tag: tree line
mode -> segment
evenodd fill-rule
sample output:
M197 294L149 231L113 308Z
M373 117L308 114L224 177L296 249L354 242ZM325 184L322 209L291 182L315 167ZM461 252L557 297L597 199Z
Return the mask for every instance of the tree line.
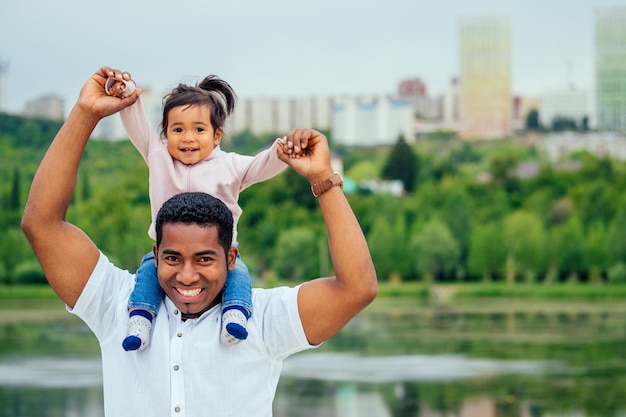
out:
M621 161L581 152L557 162L548 160L537 143L523 137L510 140L463 142L449 139L418 139L412 144L400 136L394 146L371 148L347 148L333 143L331 132L327 132L333 153L343 161L345 178L354 185L345 189L367 238L380 280L396 282L418 281L433 282L477 281L530 282L605 282L626 280L626 212L623 195L626 165ZM242 215L238 229L241 254L254 276L272 283L277 280L298 281L332 273L324 226L316 201L305 179L288 170L274 179L251 187L241 194ZM134 272L143 254L150 250L152 242L146 234L150 218L147 171L143 160L128 141L89 140L67 219L81 227L113 262ZM18 226L34 170L61 124L0 114L0 228L0 284L45 283L36 258ZM223 150L251 154L270 144L275 135L258 136L245 132L226 138ZM400 197L359 187L362 180L375 179L402 179L406 192ZM533 166L532 175L524 174L522 167Z

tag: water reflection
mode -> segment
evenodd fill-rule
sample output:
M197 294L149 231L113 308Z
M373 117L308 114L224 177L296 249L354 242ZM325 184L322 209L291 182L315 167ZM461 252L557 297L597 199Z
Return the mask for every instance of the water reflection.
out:
M17 387L21 386L30 387L65 388L102 387L102 368L100 358L84 359L50 358L35 358L33 359L20 359L6 363L0 361L0 386L6 386Z
M507 375L542 374L571 372L559 361L505 360L474 359L459 355L409 355L385 357L368 357L347 353L309 353L292 357L285 361L282 376L305 379L316 379L330 381L379 382L420 381L456 381L468 378Z
M577 305L573 308L554 304L542 305L507 306L483 311L479 308L434 309L416 306L411 302L396 303L394 308L368 310L350 323L339 335L316 350L291 357L286 362L274 405L275 417L369 417L459 417L626 416L626 327L624 323L626 308L619 306ZM101 369L96 340L80 321L65 320L57 323L0 324L0 417L49 416L102 416Z

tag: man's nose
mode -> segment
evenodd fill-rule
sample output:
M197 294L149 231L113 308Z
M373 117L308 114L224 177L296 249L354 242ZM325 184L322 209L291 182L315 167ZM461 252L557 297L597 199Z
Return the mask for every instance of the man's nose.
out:
M191 285L197 281L199 276L195 269L191 263L184 263L181 269L177 275L177 280L182 284L187 285Z

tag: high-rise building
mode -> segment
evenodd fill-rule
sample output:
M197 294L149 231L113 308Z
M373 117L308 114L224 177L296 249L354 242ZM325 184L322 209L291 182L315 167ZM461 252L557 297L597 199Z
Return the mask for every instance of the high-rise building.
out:
M589 127L590 114L589 101L587 92L572 88L569 89L546 92L541 96L541 103L539 115L542 125L549 128L559 119L570 120L576 123L578 128L585 128Z
M63 97L52 94L50 95L45 95L33 100L28 101L23 112L23 116L52 120L64 120L65 116L65 103Z
M231 134L235 134L247 129L257 135L269 133L282 134L298 127L309 127L321 130L330 129L331 122L333 99L329 97L307 97L293 98L261 97L259 98L245 98L239 100L233 114L228 120L226 130Z
M460 25L460 127L459 136L464 139L488 139L506 137L511 133L512 107L511 90L511 73L510 28L508 19L503 17L461 18Z
M403 135L406 141L410 143L414 141L414 130L413 103L409 100L393 98L388 96L362 97L347 96L337 99L333 108L332 135L334 142L349 146L373 146L393 144L398 140L399 135Z
M426 85L418 78L403 79L398 85L397 92L397 96L400 100L404 100L413 102L416 118L424 120L437 120L441 118L441 102L440 98L429 97Z
M595 15L596 86L597 126L599 130L626 132L626 7L615 7L611 8L596 9Z

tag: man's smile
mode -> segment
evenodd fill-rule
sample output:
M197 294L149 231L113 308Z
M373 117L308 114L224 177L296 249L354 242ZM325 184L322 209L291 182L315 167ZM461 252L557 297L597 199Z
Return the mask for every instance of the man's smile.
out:
M174 289L178 292L177 293L184 297L193 297L197 296L202 292L202 288L189 289L179 288L181 287L177 287Z

